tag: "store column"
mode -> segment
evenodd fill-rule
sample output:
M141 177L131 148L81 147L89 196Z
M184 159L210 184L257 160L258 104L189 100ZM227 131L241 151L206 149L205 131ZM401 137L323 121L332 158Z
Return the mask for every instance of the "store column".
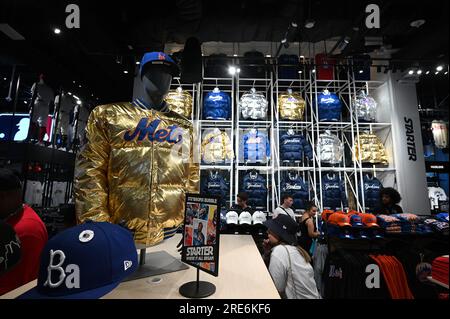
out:
M392 123L392 144L393 156L395 161L397 185L402 198L401 206L405 212L420 214L430 214L430 209L426 179L426 174L419 113L415 83L402 81L403 73L390 73L385 78L386 84L383 89L384 102L390 101L390 103L381 103L381 116Z

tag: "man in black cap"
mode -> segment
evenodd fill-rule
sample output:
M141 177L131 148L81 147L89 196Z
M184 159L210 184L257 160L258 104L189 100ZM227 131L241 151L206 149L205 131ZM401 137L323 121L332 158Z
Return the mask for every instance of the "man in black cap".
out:
M314 278L314 272L311 263L311 259L308 253L303 249L297 245L296 233L298 232L298 225L289 215L280 214L279 216L263 223L267 228L268 238L264 242L264 247L266 251L266 255L269 259L269 271L278 291L283 298L292 299L320 299Z
M4 294L25 284L37 278L40 254L48 239L48 236L45 225L32 208L24 204L22 200L22 187L20 179L13 171L6 169L0 169L0 219L10 225L16 233L21 243L21 260L8 274L0 277L0 295Z

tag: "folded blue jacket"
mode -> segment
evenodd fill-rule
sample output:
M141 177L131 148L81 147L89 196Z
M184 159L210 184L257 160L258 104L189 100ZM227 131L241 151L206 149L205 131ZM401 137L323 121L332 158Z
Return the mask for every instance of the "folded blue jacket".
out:
M225 120L231 118L231 99L228 93L219 91L213 91L208 93L207 93L204 99L203 106L203 119L212 120L218 120L220 119Z
M298 176L298 174L293 175L289 174L283 178L280 185L282 195L284 193L293 196L294 203L293 204L293 208L298 209L305 209L306 205L309 200L309 189L301 177Z
M267 207L267 192L266 181L265 177L261 175L256 172L249 172L243 177L242 191L247 193L249 198L248 201L248 205L256 208L259 207Z
M303 161L304 154L309 160L313 158L312 150L311 146L304 136L299 134L289 134L286 132L280 132L280 159L284 161Z
M327 122L331 122L340 121L341 117L342 110L342 106L341 102L339 98L336 94L329 92L326 94L323 92L318 95L317 99L318 105L318 113L319 121Z

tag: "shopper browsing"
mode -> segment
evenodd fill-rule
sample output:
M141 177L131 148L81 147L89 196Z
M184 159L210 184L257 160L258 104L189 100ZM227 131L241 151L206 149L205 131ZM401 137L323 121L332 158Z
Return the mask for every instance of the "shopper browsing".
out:
M380 192L380 201L378 206L374 209L375 214L385 214L383 215L399 214L404 213L402 209L398 204L401 200L401 196L398 191L390 187L383 188Z
M248 194L245 192L241 192L237 194L237 200L236 204L232 206L232 209L236 209L242 211L247 211L251 213L253 209L247 204L248 202Z
M21 261L9 272L5 275L0 277L0 296L33 280L37 277L39 265L39 259L41 252L47 241L48 237L45 225L32 208L22 203L22 186L19 177L9 169L0 169L0 219L12 226L18 237L21 243Z
M277 207L273 213L273 218L277 217L281 214L290 216L295 222L296 220L295 215L293 210L291 208L294 202L292 195L288 194L284 194L281 198L281 202L282 204L278 207Z
M305 212L302 216L300 220L300 230L301 234L299 240L300 246L304 248L308 252L310 252L311 247L313 239L318 238L320 234L317 229L313 220L317 213L318 208L315 204L309 203L306 208Z
M296 244L296 233L298 229L298 224L291 218L284 214L280 214L277 218L266 221L264 224L268 229L268 238L264 242L265 252L269 260L269 271L276 287L281 296L288 299L318 299L320 298L314 278L314 272L311 263L311 258L307 252Z

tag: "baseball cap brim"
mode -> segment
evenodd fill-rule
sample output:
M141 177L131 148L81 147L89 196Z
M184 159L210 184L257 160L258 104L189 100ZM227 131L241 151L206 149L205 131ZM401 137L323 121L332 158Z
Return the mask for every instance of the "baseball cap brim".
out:
M356 223L352 223L352 227L359 228L363 228L364 227L363 223L357 222Z
M353 226L349 223L343 222L342 223L338 223L338 226L341 227L351 227Z
M17 297L17 299L99 299L113 290L121 283L119 282L114 282L114 283L94 289L88 290L81 292L68 295L60 296L51 296L41 293L36 287L32 289Z
M379 228L379 225L375 223L369 223L364 225L366 226L364 227L370 228L375 228L373 227L378 228Z
M276 222L272 219L264 222L263 221L263 225L267 227L267 229L271 231L281 238L281 239L290 244L294 244L297 240L295 236L289 234L283 229L281 225Z

